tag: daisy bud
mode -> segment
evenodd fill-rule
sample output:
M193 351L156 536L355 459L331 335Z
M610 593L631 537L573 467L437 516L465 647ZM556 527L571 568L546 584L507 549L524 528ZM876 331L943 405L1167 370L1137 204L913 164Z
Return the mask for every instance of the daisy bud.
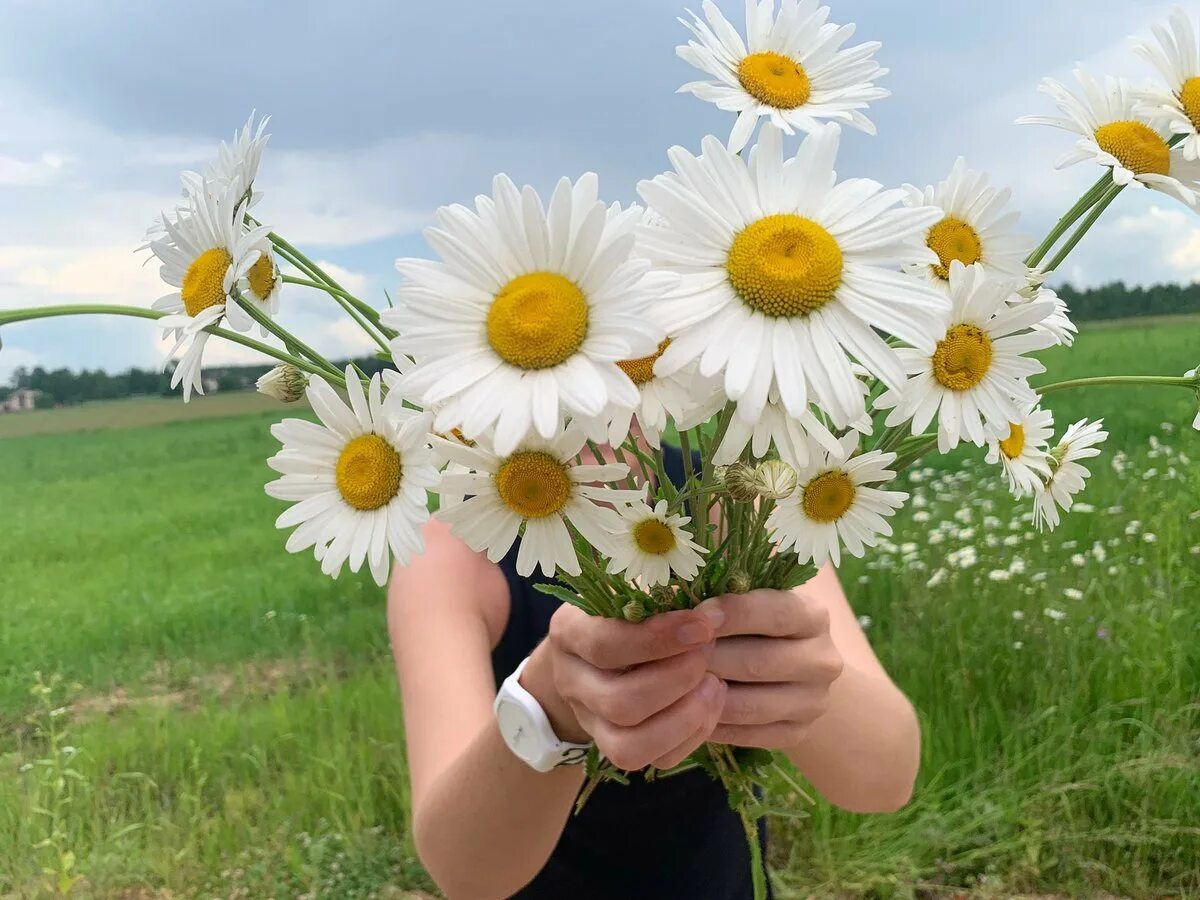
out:
M789 465L781 460L768 460L759 464L755 471L754 483L759 496L765 499L776 501L783 500L791 496L795 491L798 485L798 477L796 471Z
M735 501L749 503L758 498L758 488L755 482L755 470L745 463L737 462L728 466L723 479L726 490Z
M292 365L286 364L276 367L257 380L257 388L259 392L267 396L285 403L292 403L301 399L305 394L308 384L308 376Z
M736 570L730 574L729 585L729 592L736 594L744 594L749 592L752 588L752 583L749 574L743 570Z
M644 603L638 600L634 600L627 603L622 610L623 617L628 621L634 623L638 623L647 618L647 612Z

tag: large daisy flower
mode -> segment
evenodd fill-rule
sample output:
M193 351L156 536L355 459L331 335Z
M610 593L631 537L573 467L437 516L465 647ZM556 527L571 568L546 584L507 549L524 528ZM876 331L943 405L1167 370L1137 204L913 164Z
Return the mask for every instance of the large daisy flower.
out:
M858 435L851 434L843 438L836 452L815 451L809 465L798 471L799 486L791 497L778 503L768 519L767 526L781 551L794 549L801 563L811 560L819 567L829 560L839 566L842 546L853 556L862 558L865 547L876 547L879 538L893 534L889 519L908 498L908 493L885 490L877 486L893 481L897 474L887 468L896 460L896 454L873 451L855 457Z
M577 576L581 571L567 522L592 546L611 557L610 538L618 529L613 510L599 504L635 503L644 498L644 492L593 485L627 478L628 466L618 464L602 465L575 464L575 460L587 441L580 429L568 429L550 441L529 437L512 453L497 455L480 446L471 447L456 441L437 440L438 452L450 461L466 467L470 472L444 474L438 493L466 499L438 512L438 517L450 525L451 531L477 552L485 552L494 563L504 558L523 529L517 563L517 573L527 577L538 565L548 578L558 570Z
M177 340L168 361L186 344L191 344L180 366L176 370L173 385L183 380L185 402L194 388L202 393L200 361L206 339L203 331L227 316L231 325L241 331L249 330L254 321L234 298L242 287L258 287L265 291L271 302L276 302L277 286L273 261L265 253L267 226L244 230L244 205L232 189L217 193L207 191L195 195L177 218L162 217L165 235L148 243L148 248L161 262L160 273L163 281L177 289L153 302L152 307L168 314L159 320L165 335ZM262 262L265 256L269 280L262 276Z
M784 162L780 131L767 125L748 163L709 136L698 159L679 146L669 151L675 170L638 185L642 197L667 220L666 228L642 228L642 249L661 266L684 276L680 289L660 301L673 341L655 367L666 376L697 360L704 378L724 371L724 388L748 423L759 418L774 387L788 412L799 419L814 402L841 428L865 414L865 402L849 357L891 386L905 378L899 358L875 327L931 352L947 311L947 299L926 284L894 270L894 264L932 264L937 258L924 244L926 230L942 216L939 210L898 207L904 191L883 191L876 182L860 179L835 184L834 161L839 143L839 126L824 125L804 141L795 158Z
M628 580L646 589L669 582L672 571L683 581L693 580L701 565L704 548L693 542L686 527L691 521L690 517L668 514L667 501L661 500L653 509L642 501L621 509L617 532L611 542L608 569L609 574L624 574Z
M346 562L354 573L366 563L377 585L386 584L391 554L403 565L424 549L421 526L428 519L427 492L437 485L438 476L428 444L431 416L405 408L399 394L391 392L383 399L380 374L373 375L366 393L353 367L346 368L348 407L321 377L311 378L306 395L321 424L289 418L270 429L284 447L267 464L283 476L265 487L269 496L295 504L277 518L277 528L295 528L285 546L293 554L313 546L324 573L337 578Z
M872 58L881 45L875 42L842 48L856 30L853 25L839 26L828 23L829 9L818 5L818 0L782 0L777 17L774 0L746 0L746 41L711 0L706 0L702 6L707 23L692 13L693 22L681 21L697 38L677 48L678 56L715 79L686 84L680 89L738 115L728 146L737 154L749 143L759 118L766 117L785 133L816 130L821 120L836 120L874 134L875 126L862 112L873 101L885 98L891 93L873 83L888 72Z
M905 185L907 205L917 207L937 207L945 216L928 230L926 244L939 258L935 264L911 270L944 285L948 283L951 263L956 260L966 265L980 264L991 277L1023 278L1026 274L1025 259L1034 245L1031 239L1014 231L1021 214L1008 208L1011 197L1011 189L1000 190L991 186L987 175L969 170L960 156L946 180L923 190L911 185Z
M652 272L649 260L631 257L641 209L608 208L597 199L597 176L587 174L576 183L560 180L547 210L532 187L519 190L506 175L495 178L492 197L478 197L474 211L458 205L438 211L438 227L427 230L426 239L443 260L438 262L404 258L396 266L407 281L400 291L396 308L383 312L385 322L401 334L392 344L395 353L413 357L416 366L404 375L405 390L421 397L423 407L438 406L436 429L444 432L458 426L472 440L494 424L496 452L507 455L532 433L551 440L565 417L597 417L609 404L632 408L639 402L638 390L616 363L652 355L665 335L644 316L649 301L676 279Z
M1053 416L1051 411L1033 407L1004 427L990 429L988 444L987 462L991 464L1001 464L1007 476L1011 491L1017 498L1036 492L1050 476L1049 441L1053 433Z
M184 171L181 176L186 194L193 196L199 193L232 191L239 202L246 201L247 207L253 206L262 196L252 190L260 167L262 155L271 136L265 132L270 120L269 116L261 118L255 127L255 113L252 112L243 128L235 132L232 143L220 142L216 159L205 165L202 172Z
M1185 136L1180 148L1187 160L1200 160L1200 47L1191 19L1181 7L1174 7L1168 21L1168 29L1157 25L1152 29L1158 44L1150 41L1134 41L1135 51L1154 66L1166 80L1165 88L1142 89L1139 93L1143 103L1142 111L1173 134Z
M1017 123L1049 125L1081 135L1074 148L1057 162L1059 168L1089 160L1112 169L1113 179L1118 185L1151 188L1175 197L1190 205L1196 205L1200 164L1172 152L1167 139L1170 133L1160 126L1154 127L1141 119L1135 92L1126 81L1108 76L1102 84L1080 67L1074 73L1082 88L1083 95L1079 97L1055 79L1045 79L1039 89L1053 99L1064 116L1024 116Z
M1055 343L1050 334L1029 330L1053 311L1048 301L1008 305L1015 286L1011 281L988 279L979 265L968 268L955 260L951 269L950 292L954 308L932 353L916 349L900 349L911 377L902 390L889 389L875 401L876 408L893 410L885 423L891 428L911 419L913 434L921 434L936 414L939 420L938 442L941 453L950 452L964 438L981 447L986 441L985 423L999 429L1016 420L1022 405L1032 406L1037 399L1026 379L1045 370L1044 365L1023 355L1050 347Z
M1097 446L1107 439L1108 433L1103 430L1103 419L1090 423L1085 419L1072 425L1057 446L1050 451L1051 474L1034 493L1034 521L1039 529L1046 526L1053 531L1061 521L1059 509L1069 512L1074 502L1074 496L1083 490L1091 472L1079 461L1097 456L1101 453Z

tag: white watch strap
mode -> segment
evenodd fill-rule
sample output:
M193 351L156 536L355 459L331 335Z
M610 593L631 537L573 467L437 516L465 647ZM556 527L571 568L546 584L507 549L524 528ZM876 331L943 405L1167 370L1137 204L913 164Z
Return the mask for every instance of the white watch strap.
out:
M520 677L530 659L526 658L503 683L496 697L494 710L500 723L501 733L506 743L516 756L538 771L548 772L561 766L583 764L592 744L577 744L561 741L554 732L550 722L539 702L520 683ZM514 732L500 712L506 703L521 709L523 722Z

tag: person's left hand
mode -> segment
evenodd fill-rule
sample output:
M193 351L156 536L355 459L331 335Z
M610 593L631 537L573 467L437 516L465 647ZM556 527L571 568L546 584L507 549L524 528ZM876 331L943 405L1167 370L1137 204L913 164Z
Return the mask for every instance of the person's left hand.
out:
M844 660L831 638L829 613L825 607L802 592L759 590L745 594L717 597L704 602L699 608L719 607L725 614L725 620L716 630L717 643L709 662L709 671L729 684L719 723L709 739L716 743L788 751L804 741L808 727L829 709L831 686L843 672Z

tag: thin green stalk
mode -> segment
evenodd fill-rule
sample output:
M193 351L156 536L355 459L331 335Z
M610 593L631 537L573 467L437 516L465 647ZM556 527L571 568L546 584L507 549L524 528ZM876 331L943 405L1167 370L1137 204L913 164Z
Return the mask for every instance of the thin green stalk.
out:
M386 352L391 352L378 333L385 330L377 321L363 314L360 309L369 307L338 286L323 282L320 269L309 269L299 260L277 246L276 251L284 259L294 265L314 280L299 279L292 276L282 276L285 282L314 288L329 294L362 330L366 333ZM395 336L395 332L391 332L391 336Z
M253 302L241 302L240 297L233 302L238 302L242 309L263 328L272 333L291 348L309 358L316 365L322 368L329 374L338 374L336 369L324 356L292 334L264 312Z
M1140 376L1102 376L1065 381L1037 388L1036 392L1043 396L1050 393L1065 390L1085 387L1146 385L1179 387L1195 390L1200 388L1200 377Z
M1059 251L1051 262L1044 268L1047 275L1055 271L1066 259L1121 192L1124 190L1124 186L1115 186L1108 190L1101 200L1097 203L1068 241Z
M1111 171L1107 171L1060 220L1042 242L1026 260L1026 265L1031 268L1036 268L1049 252L1073 224L1101 199L1113 182Z

